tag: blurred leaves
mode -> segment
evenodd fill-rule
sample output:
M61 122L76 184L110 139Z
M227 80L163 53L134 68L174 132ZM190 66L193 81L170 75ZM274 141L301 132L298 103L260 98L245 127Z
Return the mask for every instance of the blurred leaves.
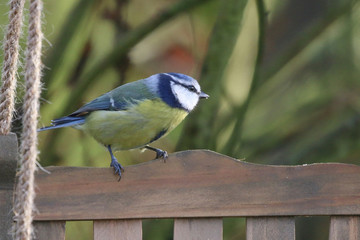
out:
M253 102L253 98L257 98L258 91L266 92L266 97L277 96L270 91L277 92L290 84L273 77L280 72L286 70L290 62L302 55L313 42L317 42L335 22L345 17L354 10L354 1L344 1L332 2L327 9L322 9L316 14L324 14L320 17L316 15L302 22L302 31L294 33L288 38L287 43L283 40L283 45L277 48L279 52L275 52L268 40L275 37L265 30L266 24L266 10L263 1L256 1L258 22L258 38L257 53L253 75L247 96L244 101L230 105L230 110L218 116L219 110L223 104L220 100L220 94L227 81L212 79L210 84L201 82L203 88L210 89L210 96L214 95L216 99L211 103L205 103L209 108L201 106L186 124L186 128L178 144L179 148L209 148L234 157L252 157L251 161L255 160L264 163L296 164L311 161L305 157L313 151L324 152L318 148L323 148L333 139L325 136L316 140L316 145L310 139L304 140L311 145L304 145L302 150L294 150L304 136L304 123L315 125L312 120L299 118L292 123L299 124L300 129L293 129L291 135L294 144L290 147L289 151L279 152L278 148L283 149L291 143L288 136L281 137L281 131L268 136L263 128L253 123L247 124L246 119L249 118L248 109L250 104L250 112L254 109L264 106L264 102ZM327 133L332 136L336 133L340 134L343 125L348 126L347 122L357 118L356 114L338 125L339 128ZM314 111L318 111L325 95L319 91L319 97L313 100ZM250 135L251 140L247 138L247 129L243 126L255 129L249 132L259 131L258 138ZM303 107L289 99L288 104L294 106L298 105L299 109L303 112ZM203 69L207 69L207 58L205 58ZM217 70L223 69L216 64L212 67ZM259 119L260 124L266 126L267 120L262 121ZM219 137L226 142L219 145ZM292 11L291 5L287 5L288 11ZM208 81L203 74L201 80ZM332 98L328 96L331 102L326 104L333 104ZM270 24L269 29L273 31L274 27ZM230 131L224 138L220 136ZM280 161L271 158L279 158L284 160ZM285 131L291 129L285 125ZM209 50L214 49L210 43ZM264 51L264 48L270 48L271 50ZM353 72L357 69L353 68L349 71ZM308 92L308 87L302 90ZM266 61L261 62L264 56ZM217 75L211 72L212 77ZM224 99L227 93L223 92ZM276 106L272 104L269 109ZM273 44L278 47L278 42ZM312 129L309 125L306 129ZM321 4L326 4L326 0ZM297 85L301 85L300 80ZM305 114L310 114L307 110ZM281 119L281 114L277 117ZM321 124L319 128L325 126ZM352 125L356 129L356 124ZM312 161L320 161L314 159Z
M57 47L52 48L44 61L46 65L45 73L42 81L47 86L49 86L51 80L51 86L53 86L54 90L68 80L60 73L64 72L62 68L64 64L72 64L76 59L76 55L66 54L77 48L80 50L89 36L91 28L96 18L97 10L100 4L95 0L81 0L69 14L69 17L67 18L60 31L59 36L54 44ZM52 92L46 91L47 95L45 98ZM83 37L76 41L79 35ZM74 59L69 59L70 56L75 56ZM74 48L75 42L79 42Z
M231 56L239 33L244 11L247 1L245 0L231 0L222 2L219 11L209 42L207 53L202 66L200 82L203 90L211 96L205 103L201 102L201 108L192 114L192 121L187 121L185 129L179 141L179 145L181 145L181 149L194 148L204 148L205 146L211 149L215 148L216 137L214 129L216 122L216 112L219 110L221 102L219 101L221 93L221 89L224 83L222 80L224 76L227 64Z
M228 155L236 156L236 152L238 152L241 145L241 137L243 124L247 110L249 106L251 99L254 95L259 85L261 79L260 73L262 65L262 61L264 49L265 41L266 14L265 6L263 0L256 0L257 13L258 19L258 36L257 53L254 72L249 91L248 95L243 104L233 111L235 111L236 118L234 128L231 134L227 143L224 148L223 152Z
M340 150L341 142L352 142L345 151L352 155L350 148L358 149L358 139L355 133L358 132L357 122L358 114L356 107L358 101L354 98L348 99L348 95L353 96L352 87L358 88L357 84L353 85L354 74L359 71L354 66L351 57L351 45L344 45L338 52L334 51L334 42L329 43L323 42L324 47L317 48L323 53L303 64L298 73L296 69L292 70L298 81L291 80L287 77L275 84L272 90L276 91L290 84L294 86L287 89L288 95L292 93L292 89L302 93L300 99L293 96L282 97L284 102L279 104L278 108L286 105L292 105L292 113L293 117L290 121L293 125L283 124L279 130L274 128L270 136L264 133L259 140L251 139L244 147L252 145L253 152L247 156L258 162L282 164L296 164L327 161L344 161L344 150ZM324 11L324 17L316 17L302 33L286 46L272 62L267 62L267 67L263 69L263 81L276 81L280 78L271 78L277 73L286 69L291 61L300 55L305 55L310 45L324 40L329 27L336 28L335 20L343 27L337 29L343 29L348 35L352 30L353 24L348 22L347 16L354 10L354 1L340 1L331 5L330 9ZM347 60L342 62L330 61L336 56ZM315 62L319 63L319 68L310 69ZM310 92L312 98L310 102L305 102ZM352 35L343 36L344 40ZM311 80L304 80L310 76ZM345 86L347 81L351 85ZM314 93L314 88L319 90Z

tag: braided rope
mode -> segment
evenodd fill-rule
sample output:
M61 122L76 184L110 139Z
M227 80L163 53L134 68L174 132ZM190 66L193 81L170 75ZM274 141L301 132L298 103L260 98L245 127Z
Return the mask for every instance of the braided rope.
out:
M16 224L15 225L14 239L18 240L31 239L33 234L32 222L34 209L34 200L35 196L34 185L34 173L36 169L37 151L37 127L39 111L39 100L41 89L41 81L40 83L42 65L41 60L41 54L42 40L43 36L41 30L41 24L42 0L30 0L29 13L30 13L29 22L29 26L26 55L25 78L26 93L25 93L23 109L24 113L23 118L23 130L20 149L20 158L19 163L20 169L18 173L18 179L16 199L14 208Z
M17 78L16 80L17 67L19 52L19 39L21 34L23 9L25 0L10 0L9 23L6 34L4 38L4 56L1 80L2 81L2 85L0 89L0 135L8 135L11 129L11 124L12 118L14 111L14 104L16 84Z

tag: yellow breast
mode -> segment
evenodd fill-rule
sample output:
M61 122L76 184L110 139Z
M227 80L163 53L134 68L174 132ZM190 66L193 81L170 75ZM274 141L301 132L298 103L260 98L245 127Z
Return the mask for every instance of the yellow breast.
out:
M169 107L167 104L159 100L146 100L138 104L131 106L128 110L118 111L97 111L90 113L85 122L80 128L82 130L86 132L96 139L99 142L105 145L111 145L114 150L125 150L142 147L159 137L164 136L172 130L186 117L188 113L181 109Z

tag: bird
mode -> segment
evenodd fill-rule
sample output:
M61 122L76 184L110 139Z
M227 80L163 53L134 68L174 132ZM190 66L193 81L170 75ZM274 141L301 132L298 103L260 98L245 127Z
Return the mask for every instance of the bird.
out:
M87 103L74 112L66 116L55 119L51 121L51 126L41 127L38 131L42 131L66 127L71 127L83 131L92 137L98 142L107 148L111 158L111 162L110 167L114 167L114 173L118 175L120 181L124 168L118 161L112 152L118 151L136 149L147 149L156 152L156 159L161 158L166 159L168 156L167 152L158 148L152 147L148 145L165 136L184 120L184 119L197 105L200 99L206 99L210 96L201 91L198 81L187 75L179 73L158 73L146 78L124 84L106 93Z

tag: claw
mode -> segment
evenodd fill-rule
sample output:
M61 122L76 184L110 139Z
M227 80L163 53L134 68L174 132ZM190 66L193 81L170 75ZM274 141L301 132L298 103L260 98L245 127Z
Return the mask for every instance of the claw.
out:
M165 163L166 161L166 160L168 157L168 153L165 151L157 148L149 147L151 146L146 146L144 147L148 149L156 152L156 157L155 159L163 158L164 160Z
M158 149L158 151L156 151L156 159L160 158L164 158L164 159L168 158L168 153L165 151Z
M107 146L107 147L111 156L111 162L110 167L113 167L115 172L115 174L119 175L119 180L117 181L120 181L122 176L121 174L125 171L121 164L117 161L116 157L113 155L112 150L110 145Z
M111 162L110 167L113 167L116 175L117 173L119 176L119 180L117 181L120 181L122 176L121 175L122 172L124 172L124 168L122 166L117 160L115 157L113 158L112 158Z

